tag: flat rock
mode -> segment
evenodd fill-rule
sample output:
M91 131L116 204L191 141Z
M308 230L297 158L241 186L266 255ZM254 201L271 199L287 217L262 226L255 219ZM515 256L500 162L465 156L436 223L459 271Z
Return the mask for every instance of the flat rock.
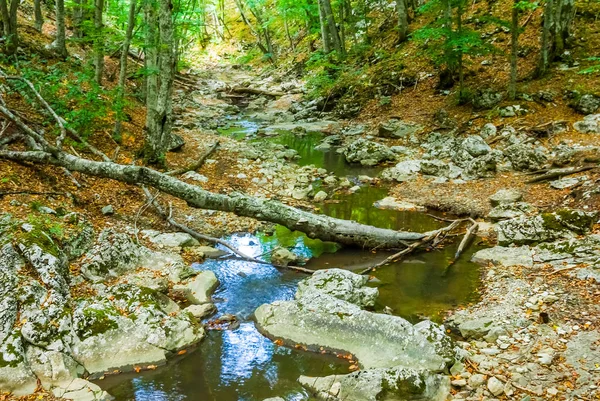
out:
M587 180L588 178L587 176L583 176L581 177L565 178L557 180L550 182L550 186L555 189L559 189L559 190L572 188L578 185L582 182Z
M529 246L513 247L496 246L496 247L481 250L476 252L472 257L471 261L478 264L486 266L490 263L497 266L503 266L507 267L516 265L529 267L533 266L533 253Z
M201 252L205 257L212 258L217 258L223 256L227 254L228 253L224 251L213 247L207 246L199 246L195 248L196 253L197 252Z
M181 248L186 247L195 246L199 245L199 242L189 234L185 233L177 232L175 233L164 233L148 238L152 243L168 247L179 247Z
M219 282L215 274L211 271L204 271L190 279L187 283L174 286L173 290L178 293L181 293L190 302L194 304L203 304L211 302L211 293L218 287Z
M393 368L389 369L372 369L353 373L346 375L335 375L324 377L315 377L301 376L298 380L301 385L309 390L318 400L329 401L370 401L417 400L444 401L450 391L450 379L446 376L433 374L426 371L408 368Z
M510 204L521 201L523 199L523 195L520 191L513 189L501 189L491 196L490 197L490 201L493 206L497 206L503 204Z
M58 383L51 389L54 396L59 398L76 401L108 401L114 399L107 392L102 390L99 386L86 380L79 378L75 378L75 379Z
M214 304L210 303L206 303L199 305L191 305L185 308L184 311L189 313L197 319L202 319L215 313L217 309Z
M404 201L399 201L392 197L387 197L383 199L374 203L373 206L380 209L388 209L400 211L426 211L426 208L422 206L416 205L412 203Z

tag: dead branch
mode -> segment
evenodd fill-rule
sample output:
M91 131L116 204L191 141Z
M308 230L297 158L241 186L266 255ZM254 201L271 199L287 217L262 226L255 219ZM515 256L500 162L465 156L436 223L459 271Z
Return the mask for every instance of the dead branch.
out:
M461 219L457 220L454 220L450 225L440 229L434 231L429 233L424 237L422 239L411 244L406 248L399 252L390 256L384 260L360 272L359 274L364 274L368 273L377 268L382 266L393 262L397 262L403 258L403 257L417 249L417 248L437 239L441 236L443 236L451 231L468 219Z
M65 192L45 192L26 190L20 190L18 191L0 191L0 197L11 195L27 194L28 195L48 195L65 196L69 196L71 195Z
M526 181L526 183L535 183L540 182L571 175L581 172L590 170L599 167L597 166L591 166L587 165L589 166L585 166L578 168L571 168L550 170L546 173L542 175Z
M217 141L212 145L210 146L208 150L203 153L198 159L197 161L189 165L189 166L178 169L172 170L164 174L175 176L183 174L189 171L195 171L201 167L204 163L207 158L216 150L219 145L219 141Z
M146 187L142 186L142 188L149 202L156 210L160 216L164 219L172 226L188 234L198 240L219 244L227 248L234 254L244 260L255 263L271 265L270 263L257 259L245 254L226 241L218 238L212 237L199 233L180 223L179 223L172 218L172 208L167 215L167 213L158 202L155 197L152 196ZM308 269L296 266L286 266L271 264L277 268L283 268L309 274L314 274L313 270Z
M460 256L465 249L473 235L475 235L477 232L479 228L479 224L474 220L470 218L468 219L470 220L472 224L467 231L459 245L459 246L456 252L453 260L451 264L453 264Z

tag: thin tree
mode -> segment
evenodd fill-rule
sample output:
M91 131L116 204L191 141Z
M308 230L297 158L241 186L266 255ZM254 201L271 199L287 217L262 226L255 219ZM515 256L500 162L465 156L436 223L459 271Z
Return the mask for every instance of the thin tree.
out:
M149 163L164 164L168 146L171 140L172 118L172 93L176 59L174 41L172 14L172 4L170 0L159 0L158 8L153 0L145 0L145 20L147 28L146 37L145 62L146 66L146 104L147 108L146 121L146 135L143 153L144 159Z
M93 44L94 50L94 62L95 72L94 79L100 86L102 83L102 79L104 67L104 47L103 26L103 22L104 0L95 0L94 5L94 40Z
M323 10L329 33L330 38L333 45L337 53L341 56L345 56L345 50L343 47L335 20L330 0L319 0L322 2Z
M66 47L66 41L65 18L65 11L64 0L55 0L56 26L56 36L55 40L50 47L55 51L62 57L66 57L68 54Z
M7 55L11 55L15 54L19 43L17 27L17 9L19 4L19 0L0 0L0 12L2 16L3 33L5 38L4 51Z
M34 0L34 16L35 20L34 25L35 29L39 32L41 32L43 27L44 21L42 10L41 0Z
M114 130L114 136L118 138L121 134L122 126L123 102L126 88L125 84L127 73L127 64L129 51L135 25L135 18L137 10L137 0L130 0L130 4L128 17L127 28L121 52L119 77L118 81L117 94L115 102L117 106L116 120Z
M517 72L518 74L517 65L518 39L519 33L519 20L518 16L519 12L518 5L519 7L519 0L515 0L512 8L511 17L511 44L510 67L510 72L509 95L510 100L514 100L516 97L516 90Z
M550 62L554 61L568 46L572 36L571 29L572 23L575 13L574 0L546 0L546 4L544 10L544 21L542 31L540 56L535 76L542 76L547 72Z
M399 36L398 37L399 42L402 42L406 40L408 35L408 10L406 0L396 0L396 9L398 16L398 23L397 27Z
M323 51L326 54L330 53L332 46L328 28L325 15L325 12L323 8L322 0L318 0L319 21L320 25L320 30L322 39Z

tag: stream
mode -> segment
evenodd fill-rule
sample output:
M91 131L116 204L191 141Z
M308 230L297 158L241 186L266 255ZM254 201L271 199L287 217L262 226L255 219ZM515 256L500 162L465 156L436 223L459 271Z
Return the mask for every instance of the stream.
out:
M234 313L242 323L234 330L210 331L197 349L169 361L167 365L151 371L110 376L96 383L119 400L151 400L260 401L269 397L281 396L290 401L309 400L308 393L295 381L300 375L319 376L349 372L349 362L332 356L300 351L277 345L257 332L251 316L260 304L293 298L297 284L304 276L290 271L280 271L268 265L260 265L232 259L220 259L194 265L198 270L214 270L221 284L213 298L218 309L216 316ZM479 267L469 262L470 257L478 248L474 246L449 268L457 244L438 250L415 254L400 262L374 271L371 285L379 287L380 297L375 311L391 308L392 312L414 323L427 318L439 322L448 310L477 300L480 277ZM305 267L312 269L339 267L357 271L388 256L388 252L373 252L354 249L338 249L337 245L307 238L304 234L278 226L273 233L236 234L226 239L250 256L261 257L277 246L283 246L310 260ZM332 197L339 202L327 202L319 205L322 214L385 228L422 232L439 228L443 223L423 213L376 209L372 204L388 195L388 188L365 185L357 193ZM349 165L339 152L314 150L323 137L319 132L299 136L289 131L278 131L278 135L260 138L255 135L260 123L243 120L234 123L220 133L239 140L274 141L297 151L301 157L297 163L326 169L340 176L377 175L380 169Z

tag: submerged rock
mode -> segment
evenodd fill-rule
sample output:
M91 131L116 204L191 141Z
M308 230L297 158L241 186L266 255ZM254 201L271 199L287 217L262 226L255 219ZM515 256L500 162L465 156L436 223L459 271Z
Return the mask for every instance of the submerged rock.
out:
M274 248L271 254L271 259L272 263L284 266L288 266L291 262L293 264L298 262L300 258L297 255L286 248L278 246L279 247Z
M301 376L298 380L302 386L308 389L317 399L325 401L376 401L417 400L444 401L450 391L450 379L445 376L435 374L422 370L400 367L388 369L373 369L366 371L357 372L346 375L335 375L324 377L313 377Z
M361 138L352 143L344 150L344 154L348 162L353 163L359 163L368 166L373 166L385 161L391 161L396 160L396 155L390 148L384 145Z

